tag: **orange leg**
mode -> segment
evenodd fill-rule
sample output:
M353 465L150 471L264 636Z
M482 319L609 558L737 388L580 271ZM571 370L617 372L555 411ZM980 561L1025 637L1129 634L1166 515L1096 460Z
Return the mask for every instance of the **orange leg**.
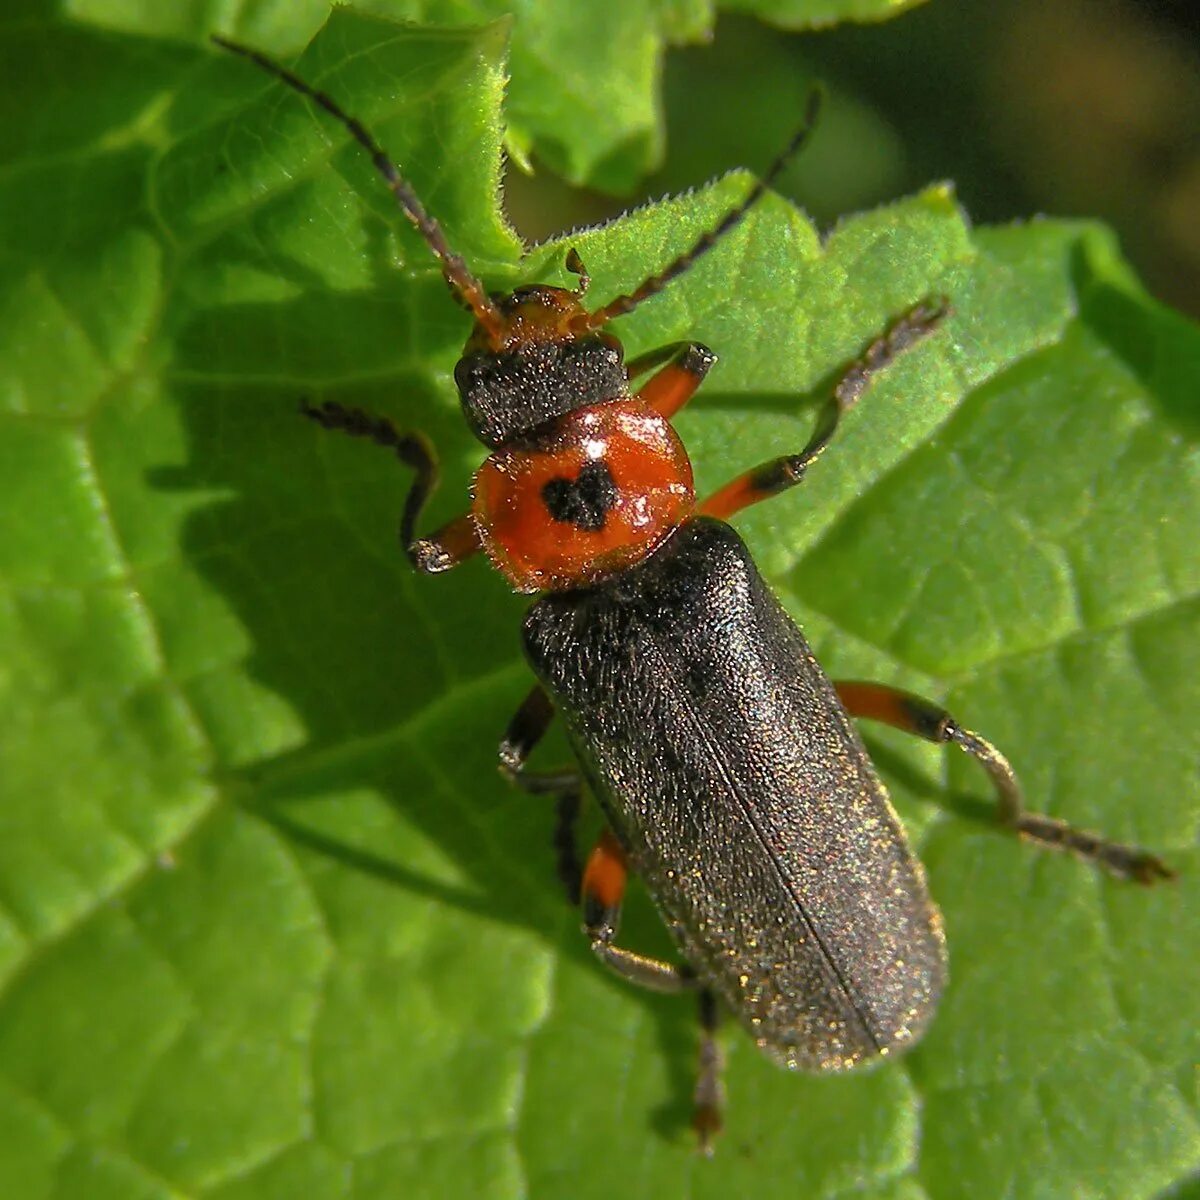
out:
M628 875L628 864L624 850L610 829L601 834L584 867L581 895L584 915L584 928L591 941L593 951L610 968L629 981L656 991L678 992L695 986L694 977L689 970L621 948L613 944L619 928L621 908Z
M594 942L610 943L616 933L628 877L628 865L625 852L611 831L606 829L601 835L589 856L583 873L581 894L586 932Z
M954 743L977 760L990 777L996 792L999 820L1003 825L1040 844L1075 853L1103 866L1122 878L1145 885L1174 877L1175 873L1157 857L1136 847L1116 843L1044 815L1027 811L1022 790L1010 763L996 747L977 734L962 727L949 712L923 698L885 685L855 681L835 682L835 687L849 715L881 722L934 743Z
M671 419L691 399L716 360L716 355L701 343L676 343L658 349L631 361L626 368L630 379L661 364L666 364L636 393L639 398L666 419Z
M877 339L844 372L819 417L816 429L801 453L771 460L736 478L709 497L699 506L700 513L726 520L743 508L771 497L801 482L808 468L819 456L834 436L842 416L852 408L875 375L886 367L901 353L934 329L949 311L944 302L923 302L904 315L881 337Z
M597 955L611 970L630 982L659 991L677 992L698 986L692 971L615 946L629 870L627 854L611 830L604 830L581 870L576 856L574 827L579 808L582 786L578 771L536 772L528 770L524 763L547 729L555 712L546 690L537 684L528 694L509 725L499 749L501 772L515 784L530 793L557 794L560 805L556 833L559 873L573 902L582 903L585 930ZM698 1135L700 1150L707 1154L722 1126L723 1089L721 1084L722 1056L716 1040L717 1002L709 988L698 989L701 1034L692 1126Z
M451 569L482 548L474 522L468 514L447 523L428 537L416 538L415 529L420 513L437 483L437 461L432 445L423 434L399 432L390 420L330 401L314 406L305 401L301 405L301 413L326 429L367 438L386 448L393 449L400 460L415 470L416 476L406 498L401 519L400 538L406 554L414 568L424 573L440 573Z
M441 573L458 565L482 549L476 524L471 514L463 514L440 527L428 536L415 539L411 536L420 505L413 505L414 510L406 528L402 526L401 539L411 562L423 573ZM406 501L406 516L409 505Z
M628 877L628 862L623 848L610 830L604 830L589 857L583 874L582 895L585 929L592 941L592 949L605 964L628 981L658 991L676 992L698 986L690 970L620 948L613 944L619 924L621 906ZM715 995L708 988L698 988L701 1033L697 1079L693 1095L693 1127L697 1134L701 1153L711 1153L713 1139L722 1129L723 1088L721 1083L722 1057L716 1038L718 1012Z

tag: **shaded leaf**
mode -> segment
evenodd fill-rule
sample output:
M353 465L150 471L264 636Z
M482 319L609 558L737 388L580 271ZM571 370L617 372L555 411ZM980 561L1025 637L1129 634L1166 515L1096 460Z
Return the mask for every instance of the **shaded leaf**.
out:
M504 19L511 28L511 73L506 114L508 145L519 160L535 152L550 168L569 179L617 191L629 191L662 156L663 136L659 94L661 62L667 46L709 38L719 8L756 12L766 20L790 29L814 28L842 21L883 21L919 0L750 0L610 0L595 4L555 4L508 0L363 0L358 9L398 21L476 27ZM328 0L290 0L249 5L230 22L214 29L212 8L206 4L147 5L129 0L71 0L66 9L82 24L167 41L199 42L214 30L270 49L276 56L298 53L322 24L329 10ZM90 126L102 117L103 109L92 109L82 122Z

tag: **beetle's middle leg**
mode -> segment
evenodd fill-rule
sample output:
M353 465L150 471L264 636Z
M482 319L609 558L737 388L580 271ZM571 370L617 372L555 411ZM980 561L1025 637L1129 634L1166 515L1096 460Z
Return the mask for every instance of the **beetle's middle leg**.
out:
M808 443L798 454L786 455L764 463L736 478L703 501L698 510L703 514L726 519L747 506L769 498L801 482L810 466L832 440L841 419L855 404L873 378L913 344L936 328L949 311L945 301L925 301L912 308L898 320L844 371L822 411Z
M554 708L546 692L540 684L533 687L511 719L498 751L501 773L513 784L529 794L554 796L556 800L556 820L553 838L557 871L572 906L579 904L584 871L577 850L576 826L582 802L582 779L578 770L571 768L553 771L533 771L526 766L526 761L553 721Z
M986 739L960 725L950 713L930 701L887 685L843 680L834 685L843 704L852 716L879 721L937 744L954 743L978 761L992 781L997 797L999 820L1003 825L1040 844L1074 853L1098 863L1124 879L1144 884L1174 877L1174 872L1153 854L1139 848L1115 842L1042 814L1028 811L1018 779L1004 755Z
M389 419L331 401L316 406L302 400L301 413L327 430L338 430L354 436L365 437L386 448L392 449L400 460L415 471L415 477L405 500L400 523L400 539L406 555L414 568L424 573L441 573L458 565L482 548L471 514L464 514L424 537L416 537L415 527L425 503L436 487L438 475L437 458L430 440L419 432L400 432Z

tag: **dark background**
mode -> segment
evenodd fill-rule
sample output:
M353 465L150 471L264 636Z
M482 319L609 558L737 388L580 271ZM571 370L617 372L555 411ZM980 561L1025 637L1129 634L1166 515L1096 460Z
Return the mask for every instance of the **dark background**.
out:
M933 0L888 22L796 34L773 29L745 17L722 17L710 45L671 49L663 66L668 159L637 196L615 197L567 188L543 171L532 179L510 168L506 194L511 217L526 239L540 240L572 227L604 220L635 203L700 183L736 165L764 169L795 126L810 82L820 79L830 92L820 128L806 153L779 185L826 228L844 213L876 205L941 180L953 181L967 213L977 223L1002 223L1042 215L1102 218L1118 232L1123 248L1151 292L1196 318L1200 315L1200 4L1188 0Z

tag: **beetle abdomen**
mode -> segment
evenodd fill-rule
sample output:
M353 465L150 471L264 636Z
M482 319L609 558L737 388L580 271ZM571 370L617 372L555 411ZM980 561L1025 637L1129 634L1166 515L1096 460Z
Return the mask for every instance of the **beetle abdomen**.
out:
M924 877L850 720L799 631L763 583L740 536L722 522L700 517L687 523L648 561L600 588L546 597L532 606L525 623L526 652L555 703L606 814L692 967L718 991L767 1053L787 1065L812 1070L839 1069L915 1040L932 1014L946 974L940 917L928 898Z

